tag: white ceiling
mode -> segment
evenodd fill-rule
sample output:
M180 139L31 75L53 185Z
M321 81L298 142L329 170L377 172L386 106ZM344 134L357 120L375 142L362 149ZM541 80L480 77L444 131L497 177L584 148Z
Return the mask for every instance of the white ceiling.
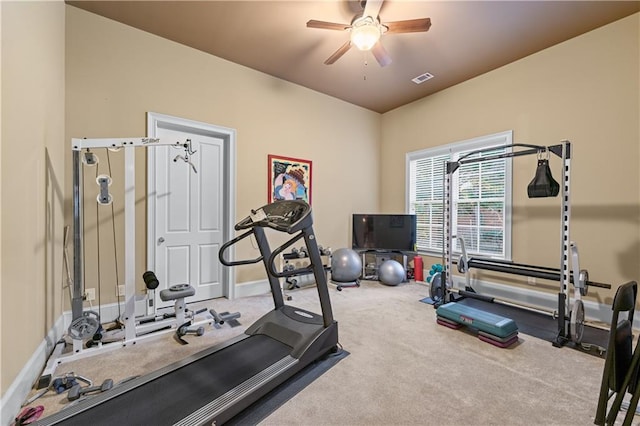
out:
M66 1L72 5L251 68L381 113L434 93L589 31L640 11L640 1L413 1L385 0L380 11L381 22L430 17L432 25L428 33L384 34L381 41L394 62L384 68L380 67L370 52L360 52L354 46L333 65L324 65L324 61L349 39L349 32L308 28L305 23L311 19L348 24L362 7L359 1L348 0L298 1ZM410 80L426 71L435 77L419 85Z

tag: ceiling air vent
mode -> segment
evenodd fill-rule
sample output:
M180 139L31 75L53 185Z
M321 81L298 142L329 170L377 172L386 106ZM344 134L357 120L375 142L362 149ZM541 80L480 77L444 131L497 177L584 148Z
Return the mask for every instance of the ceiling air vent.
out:
M416 77L411 80L412 81L417 84L420 84L434 77L431 73L426 72Z

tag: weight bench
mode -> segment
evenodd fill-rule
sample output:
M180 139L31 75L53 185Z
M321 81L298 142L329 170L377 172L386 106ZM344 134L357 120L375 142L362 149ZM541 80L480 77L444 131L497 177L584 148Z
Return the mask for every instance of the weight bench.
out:
M160 291L160 299L165 302L175 300L174 310L175 320L177 325L175 338L182 344L189 344L182 337L187 334L194 334L201 337L204 333L204 327L200 325L203 322L191 322L198 313L205 312L207 308L192 313L192 318L185 322L186 318L186 298L195 295L195 289L188 284L179 284L171 286L167 289ZM210 321L204 321L205 323Z
M508 347L518 341L518 328L514 320L494 314L483 311L479 309L454 302L452 302L439 306L436 311L438 324L454 329L464 326L477 330L479 339L496 346L504 348Z
M185 322L186 305L185 298L195 295L195 289L188 284L177 284L179 285L174 285L167 289L160 291L160 296L161 300L166 302L168 301L175 300L174 310L177 325Z

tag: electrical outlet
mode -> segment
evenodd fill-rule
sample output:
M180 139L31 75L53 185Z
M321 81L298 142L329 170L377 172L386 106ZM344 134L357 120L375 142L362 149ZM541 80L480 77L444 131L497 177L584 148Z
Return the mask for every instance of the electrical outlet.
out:
M125 285L118 285L118 296L125 296Z
M536 278L534 277L528 277L528 284L531 285L535 286L536 284Z
M91 301L95 300L95 288L87 288L85 291L85 300L87 301Z

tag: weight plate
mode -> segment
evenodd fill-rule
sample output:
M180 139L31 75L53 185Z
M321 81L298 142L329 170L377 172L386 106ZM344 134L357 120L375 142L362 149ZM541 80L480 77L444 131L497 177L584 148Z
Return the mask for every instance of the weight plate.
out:
M98 313L98 312L91 310L87 310L82 313L82 315L85 317L94 317L99 323L100 321L100 317Z
M588 292L589 283L588 285L589 278L588 271L583 269L579 273L579 280L583 285L584 286L580 287L580 292L582 296L586 296Z
M82 340L93 336L97 331L100 325L97 319L87 316L83 316L73 321L70 325L68 329L69 334L73 340Z
M177 284L170 287L169 288L170 291L182 291L187 289L187 288L191 286L188 284Z
M582 341L584 329L584 306L582 300L575 300L573 306L571 313L571 337L572 341L579 344Z
M442 275L438 272L432 276L431 282L430 293L431 298L434 302L439 303L443 299L444 295L442 281Z

